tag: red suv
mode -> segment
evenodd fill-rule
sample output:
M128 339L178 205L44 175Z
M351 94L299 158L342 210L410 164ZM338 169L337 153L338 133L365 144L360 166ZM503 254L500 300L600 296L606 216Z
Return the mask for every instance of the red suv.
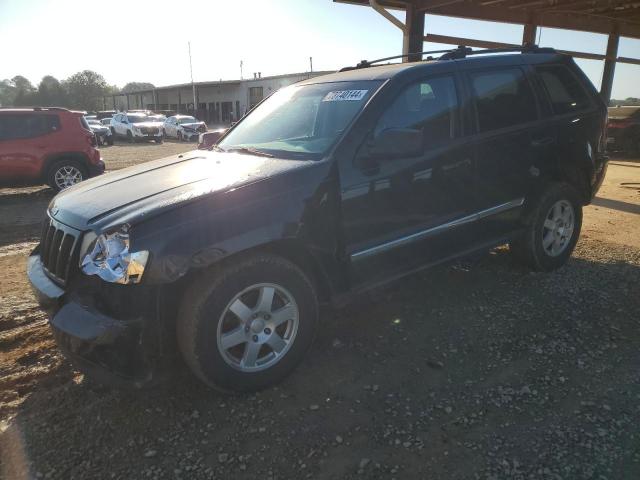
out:
M0 184L7 186L47 184L57 190L62 190L81 181L104 172L104 163L101 159L96 140L81 112L70 111L62 108L39 108L0 108Z

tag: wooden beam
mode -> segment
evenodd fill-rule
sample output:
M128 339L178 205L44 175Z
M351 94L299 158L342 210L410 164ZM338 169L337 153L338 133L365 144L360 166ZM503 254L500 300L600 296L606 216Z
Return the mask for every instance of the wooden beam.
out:
M600 17L596 15L581 15L577 12L546 11L538 16L536 22L539 27L548 27L608 34L618 29L619 35L632 38L640 38L640 24L636 22L627 22L622 19L616 20ZM518 9L507 9L498 6L490 7L467 3L425 10L428 14L507 23L524 24L528 23L531 13L535 13L535 9L530 10Z
M640 59L633 58L627 57L619 57L615 60L619 63L624 63L636 65L640 65Z
M533 23L528 23L524 25L522 41L523 45L528 44L532 45L536 43L537 25Z
M407 53L416 52L420 52L424 50L423 45L423 41L425 20L425 16L424 12L411 5L407 5L405 23L407 31L408 51ZM402 60L407 62L420 61L422 57L421 55L411 55Z
M615 72L616 60L619 42L619 36L616 32L609 35L607 45L606 54L608 58L605 60L602 78L600 93L607 106L611 97L612 86Z
M515 44L511 44L499 42L495 42L461 37L456 37L434 34L428 34L424 36L424 41L429 42L456 45L461 45L480 48L511 48L518 47L521 45Z

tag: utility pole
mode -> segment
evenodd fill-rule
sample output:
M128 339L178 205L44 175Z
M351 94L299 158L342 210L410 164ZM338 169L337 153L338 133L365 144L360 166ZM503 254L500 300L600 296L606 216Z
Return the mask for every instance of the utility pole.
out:
M310 72L313 73L313 60L311 56L309 57L310 65Z
M190 44L190 40L188 43L190 70L191 80L193 97L194 113L197 112L198 104L197 106L196 99L196 94L195 85L193 80L192 61Z
M243 77L243 62L241 59L240 64L240 78L242 81Z

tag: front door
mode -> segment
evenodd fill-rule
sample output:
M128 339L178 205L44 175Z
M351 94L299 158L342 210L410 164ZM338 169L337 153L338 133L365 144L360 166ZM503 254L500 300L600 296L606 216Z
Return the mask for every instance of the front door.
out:
M406 158L382 158L374 163L345 161L340 166L343 225L347 252L350 258L353 286L379 280L414 269L421 264L438 261L464 248L468 238L464 233L467 217L471 212L474 196L474 171L471 153L461 137L458 95L454 76L445 75L421 80L405 87L385 110L370 133L370 138L376 139L386 129L405 129L418 130L423 133L423 148L420 154Z

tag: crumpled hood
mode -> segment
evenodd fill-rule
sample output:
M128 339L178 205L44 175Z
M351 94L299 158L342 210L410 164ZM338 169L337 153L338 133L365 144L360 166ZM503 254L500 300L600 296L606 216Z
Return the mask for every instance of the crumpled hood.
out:
M220 194L294 169L305 168L315 162L269 158L242 154L196 150L182 154L148 162L87 180L59 193L49 205L49 214L59 221L79 230L100 230L126 222L133 224L159 212L199 198L206 195Z

